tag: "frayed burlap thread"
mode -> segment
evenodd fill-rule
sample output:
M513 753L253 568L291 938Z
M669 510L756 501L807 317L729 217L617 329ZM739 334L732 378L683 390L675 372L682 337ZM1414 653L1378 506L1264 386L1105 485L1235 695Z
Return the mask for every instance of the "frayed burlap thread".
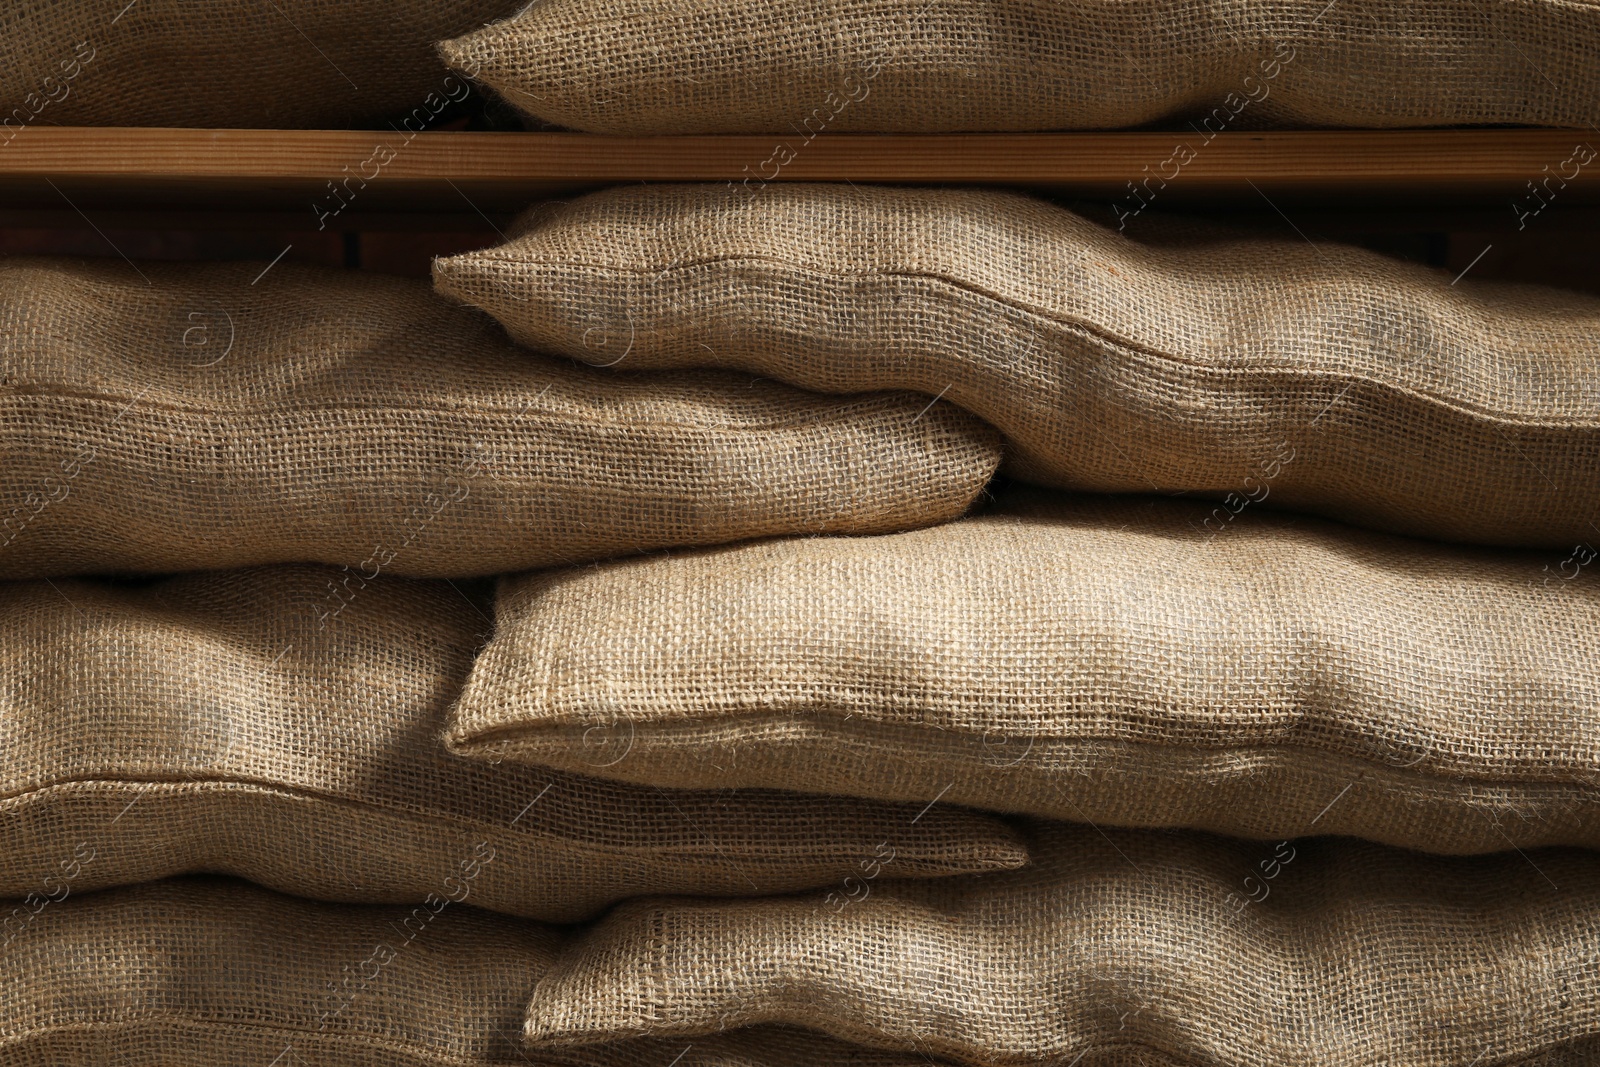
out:
M523 343L621 369L718 366L750 371L828 393L911 388L968 407L1008 436L1008 469L1026 480L1085 491L1232 494L1396 532L1468 542L1567 549L1600 533L1600 299L1531 286L1475 283L1352 248L1265 239L1173 247L1137 244L1050 204L1001 191L782 184L755 191L727 184L617 188L526 215L506 245L435 262L436 288L495 315Z
M533 1049L643 1034L692 1036L756 1022L804 1026L876 1048L924 1051L978 1067L1133 1062L1219 1067L1326 1067L1578 1064L1600 1055L1600 856L1579 849L1448 859L1329 838L1267 844L1183 834L1040 824L1032 835L1033 865L1020 871L920 884L880 883L846 901L817 894L763 901L658 900L626 902L568 946L531 998L527 1029Z
M1351 835L1436 852L1481 852L1544 845L1600 846L1600 581L1557 556L1446 547L1253 509L1235 515L1203 503L1126 497L1075 497L1032 489L1002 500L996 512L925 531L883 537L782 540L663 559L508 577L500 582L496 634L477 661L450 723L449 744L466 755L579 768L638 783L679 787L761 785L912 801L926 797L984 808L1134 827L1189 827L1268 840L1314 833Z
M125 263L17 259L0 263L0 577L23 578L115 571L167 572L315 561L412 576L461 578L671 546L800 533L884 531L956 517L979 494L999 461L999 440L989 427L959 409L908 393L832 398L720 371L624 378L516 348L487 317L435 298L425 282L280 264L146 264L149 285Z
M516 10L518 0L276 0L258 5L216 0L11 0L0 11L0 147L33 125L271 128L319 128L378 124L417 112L416 129L470 94L470 85L441 64L433 46L439 37L468 32Z
M1205 131L1271 125L1383 127L1514 124L1588 127L1600 119L1600 11L1588 0L1494 0L1466 5L1450 0L1088 0L1067 4L1014 0L706 0L688 15L672 0L543 0L498 23L440 45L446 63L473 72L515 108L535 118L593 132L619 134L772 133L796 153L813 137L834 131L923 133L1117 128L1192 117ZM748 173L769 175L758 156Z
M855 1048L777 1028L760 1028L688 1042L648 1039L533 1056L522 1050L521 1026L528 998L563 943L560 930L448 903L436 909L323 904L287 897L223 878L182 878L50 902L40 909L26 933L0 943L0 1061L11 1067L436 1067L804 1067L814 1062L860 1063L865 1067L912 1067L927 1060Z
M900 875L927 876L1016 866L1026 859L1017 837L1002 822L947 807L900 806L759 790L683 792L625 785L575 774L462 760L446 753L439 736L489 621L451 584L387 578L366 581L338 569L301 566L184 576L137 588L73 579L0 585L0 897L84 891L196 871L236 874L281 891L334 901L414 903L469 890L472 904L521 916L567 922L591 916L616 900L643 893L746 894L787 891L836 883L892 847Z

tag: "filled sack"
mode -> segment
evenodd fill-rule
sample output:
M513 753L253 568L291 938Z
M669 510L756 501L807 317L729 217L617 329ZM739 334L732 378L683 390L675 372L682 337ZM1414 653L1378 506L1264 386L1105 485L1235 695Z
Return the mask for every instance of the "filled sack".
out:
M526 115L582 130L613 134L771 133L791 157L823 132L924 133L1116 128L1190 118L1199 139L1229 129L1272 125L1394 127L1500 124L1588 126L1600 121L1600 14L1591 3L1562 0L1489 0L1466 7L1453 0L1233 0L1084 0L1068 4L1023 0L702 0L690 18L671 0L542 0L506 19L440 45L446 62L479 78Z
M93 889L200 871L234 874L285 892L334 901L420 903L442 895L513 915L567 922L593 915L618 899L643 893L746 895L824 886L887 859L896 877L921 877L1018 866L1026 857L1017 836L1001 822L957 809L802 796L769 790L685 792L633 786L545 769L485 765L448 755L439 737L488 621L455 587L303 565L173 578L140 587L76 580L0 583L0 897L66 898Z
M1572 1065L1600 1057L1600 855L1575 849L1467 858L1431 857L1340 839L1249 843L1203 836L1058 825L1037 825L1030 841L1035 863L1024 870L923 884L864 882L844 890L759 901L652 900L628 901L564 948L531 996L526 1031L533 1051L644 1034L688 1038L754 1023L802 1026L865 1045L937 1056L980 1067L1082 1063L1210 1067Z
M535 923L495 916L450 901L411 908L325 904L291 898L222 878L182 878L40 905L25 936L0 937L0 1064L4 1067L461 1067L800 1067L822 1062L879 1067L916 1067L926 1059L857 1049L814 1035L767 1027L685 1041L648 1039L533 1056L523 1050L520 1030L528 998L562 946L563 932Z
M1189 827L1268 840L1313 833L1346 834L1434 852L1479 852L1544 845L1600 846L1600 578L1559 557L1441 546L1256 510L1234 513L1199 502L1123 497L1076 497L1032 489L1001 498L995 512L930 530L872 538L788 539L665 558L506 577L499 585L496 632L476 662L449 724L449 744L461 754L578 769L650 785L696 788L757 785L911 801L942 801L1123 827Z
M730 366L832 394L910 388L967 407L1007 435L1009 471L1031 482L1095 492L1184 492L1262 501L1402 533L1478 543L1566 549L1596 536L1600 517L1600 298L1530 286L1475 283L1352 248L1267 240L1139 245L1058 207L1003 191L744 184L622 187L528 213L504 246L435 261L436 289L494 314L520 342L619 369Z
M622 378L514 347L488 318L433 297L425 282L352 272L253 263L129 264L0 259L0 578L107 572L169 572L287 562L320 562L413 576L461 578L649 549L806 532L878 532L957 517L981 491L999 460L993 430L961 410L906 393L832 398L720 371Z
M260 4L221 0L55 0L11 5L0 16L0 147L31 125L273 128L324 128L401 121L416 132L471 94L470 82L449 72L433 49L439 37L465 33L516 10L518 0L273 0Z

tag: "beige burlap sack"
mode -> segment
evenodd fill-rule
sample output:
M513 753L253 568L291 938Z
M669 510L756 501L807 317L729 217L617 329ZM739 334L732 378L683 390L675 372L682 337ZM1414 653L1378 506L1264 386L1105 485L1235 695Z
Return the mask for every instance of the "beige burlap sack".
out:
M527 1030L533 1048L638 1035L698 1035L756 1022L806 1026L865 1045L929 1053L973 1065L1157 1064L1202 1067L1489 1067L1594 1063L1600 1045L1600 855L1573 849L1465 858L1428 857L1347 840L1248 843L1204 836L1055 825L1035 827L1032 866L1021 871L928 883L862 883L856 890L761 901L628 901L566 948L531 998Z
M0 578L109 571L176 571L307 560L431 578L480 575L673 545L703 544L788 533L884 531L957 517L981 490L1000 458L994 431L961 410L906 393L831 399L737 374L692 372L624 379L514 347L487 317L437 300L424 282L276 264L147 264L145 281L126 264L0 259Z
M1029 481L1107 493L1263 494L1273 503L1423 537L1565 549L1600 532L1600 298L1529 286L1475 284L1353 248L1255 240L1173 248L1135 244L1050 204L1000 191L793 185L754 191L737 186L626 186L527 214L507 245L435 262L435 287L495 315L518 341L620 369L727 365L825 392L912 388L957 402L1003 430L1013 446L1010 468Z
M0 147L32 125L67 125L313 128L403 121L418 131L472 92L469 82L448 72L432 45L440 36L464 33L516 10L518 0L272 0L262 3L213 0L13 0L0 9Z
M1274 124L1391 127L1502 123L1587 126L1600 120L1600 12L1590 0L1495 0L1465 5L1455 0L1089 0L1067 4L1005 0L703 0L690 14L672 0L542 0L506 20L440 46L447 63L476 75L527 115L603 134L766 133L781 135L790 157L823 132L1004 131L1135 126L1163 119L1193 118L1197 143L1224 129ZM776 151L765 167L787 163Z
M451 584L360 576L326 567L283 567L173 578L140 589L73 580L0 584L0 897L60 898L99 888L199 870L239 875L285 892L349 902L419 902L431 893L468 892L474 905L523 916L571 922L638 893L755 894L831 885L892 850L898 876L928 876L1017 866L1026 858L1015 834L995 820L945 807L902 806L774 792L676 792L518 766L493 767L450 756L439 741L449 703L457 696L487 620Z
M788 539L661 559L507 577L500 585L496 634L476 663L450 721L449 743L463 754L595 771L623 780L678 787L758 785L924 802L937 795L947 802L1126 826L1196 828L1269 840L1313 833L1346 834L1443 853L1546 845L1600 846L1600 577L1556 556L1446 547L1249 509L1233 516L1201 503L1121 497L1072 497L1034 490L1001 501L1000 512L921 532L874 538Z
M1028 480L1087 491L1232 493L1384 529L1451 540L1561 548L1600 536L1600 308L1598 298L1527 286L1476 284L1351 248L1253 240L1192 247L1140 246L1058 208L1008 192L810 185L621 187L527 216L506 246L436 262L436 288L494 314L520 342L621 368L732 366L830 393L909 388L950 399L986 418L1010 438L1010 469Z
M40 910L25 937L0 941L0 1063L13 1067L668 1067L805 1067L819 1063L859 1063L866 1067L912 1067L926 1060L861 1050L775 1027L687 1041L650 1039L544 1054L523 1052L520 1028L530 992L554 960L562 936L550 927L488 914L450 901L412 908L320 904L286 897L225 879L184 878L52 903Z

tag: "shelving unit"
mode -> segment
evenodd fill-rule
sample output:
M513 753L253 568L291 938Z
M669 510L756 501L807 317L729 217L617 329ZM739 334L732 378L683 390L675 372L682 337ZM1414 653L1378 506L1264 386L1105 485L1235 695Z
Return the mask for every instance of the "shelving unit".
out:
M1180 202L1258 194L1289 198L1381 198L1457 204L1522 195L1524 183L1559 165L1585 137L1578 131L1543 130L1225 132L1208 141L1193 131L952 135L948 136L828 135L811 140L773 136L612 137L567 133L432 132L409 136L383 131L289 131L39 127L25 130L0 151L0 191L11 203L52 206L60 191L85 204L289 209L327 196L326 184L351 176L364 210L437 209L467 199L486 212L515 210L529 201L595 185L639 181L781 180L1020 185L1078 197L1115 197L1170 158L1176 145L1190 144L1195 157L1168 180L1162 194ZM1560 192L1561 199L1600 205L1600 182L1583 173ZM795 158L780 169L766 164L778 143L789 143Z
M297 256L361 266L361 245L404 247L395 269L418 274L431 248L443 253L493 242L515 212L539 201L610 184L653 181L837 181L1012 186L1060 199L1133 200L1130 185L1151 176L1152 208L1198 211L1317 239L1354 240L1459 270L1473 257L1477 273L1600 289L1600 269L1585 248L1600 226L1600 161L1563 180L1577 146L1600 144L1587 130L1483 130L1223 132L1209 140L1193 129L1125 132L905 136L893 135L614 137L572 133L219 130L37 127L26 128L0 148L0 230L79 231L87 235L182 230L286 235ZM1176 170L1169 161L1178 145L1188 145L1193 158ZM781 168L770 162L781 143L793 154ZM271 255L275 238L261 237L261 255Z

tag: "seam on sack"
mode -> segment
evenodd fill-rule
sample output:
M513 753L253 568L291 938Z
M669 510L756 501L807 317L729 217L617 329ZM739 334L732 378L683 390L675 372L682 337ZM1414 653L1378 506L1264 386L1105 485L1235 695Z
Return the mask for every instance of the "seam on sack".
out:
M137 400L139 407L179 414L209 416L220 421L232 418L269 420L324 413L334 415L350 412L377 412L412 419L422 416L452 417L466 421L481 420L486 414L515 424L530 416L528 411L511 408L477 408L467 402L458 407L407 407L349 402L322 404L285 404L280 407L233 408L196 406L68 389L12 388L0 394L0 406L24 406L18 402L26 397L49 401L83 401L97 404L129 407ZM540 419L604 428L657 427L706 431L752 432L814 426L820 423L840 421L861 408L871 409L883 405L886 399L904 397L920 402L923 394L907 389L882 389L850 394L824 394L788 385L805 398L821 397L836 402L819 406L814 413L791 415L758 422L754 421L704 423L658 419L604 419L552 411L540 411ZM884 414L895 414L885 407Z
M161 779L147 776L143 778L86 778L57 781L0 797L0 805L57 792L70 792L76 788L102 785L159 787L164 786L227 787L264 792L293 799L312 800L425 825L441 822L478 831L489 830L514 835L528 842L555 842L593 856L683 857L695 860L720 859L724 856L714 846L689 848L659 845L596 844L593 838L582 838L553 833L524 830L506 823L467 819L459 815L417 808L388 807L306 787L287 786L258 779L181 777ZM818 863L858 857L858 848L842 847L824 852L802 849L758 852L754 860L778 863L800 859ZM940 862L931 855L921 861L929 869L969 870L970 863Z
M1167 750L1198 751L1219 755L1283 752L1317 758L1335 757L1373 768L1382 773L1404 770L1375 759L1341 750L1298 743L1204 745L1192 743L1177 745L1169 743L1098 734L1051 737L1034 736L1036 740L1073 746L1111 744L1135 746L1157 752ZM521 746L544 747L548 739L569 736L574 727L567 724L534 727L507 725L478 730L468 739L456 742L453 747L465 754L476 754L496 749L509 751ZM1600 784L1574 776L1552 777L1509 777L1524 771L1510 767L1502 776L1480 769L1468 772L1422 771L1413 774L1388 776L1397 781L1422 779L1470 784L1528 786L1575 786L1600 798ZM670 740L705 726L736 725L748 717L735 714L727 717L686 719L652 723L648 730ZM872 726L888 728L901 737L913 730L925 730L908 724L874 721ZM934 727L939 735L955 734L972 740L994 736L973 731ZM830 730L844 719L835 714L818 715L816 719ZM760 740L761 747L776 748L789 747Z
M652 910L650 921L650 935L649 964L645 970L647 984L646 999L649 1015L652 1020L670 1017L670 1007L661 993L665 987L666 967L666 909L658 907Z
M360 1034L342 1034L313 1029L252 1023L181 1013L145 1013L137 1020L64 1024L49 1024L0 1036L0 1048L23 1045L41 1035L118 1031L144 1028L156 1023L184 1023L196 1029L229 1029L244 1033L268 1033L310 1036L321 1042L373 1049L410 1056L450 1067L525 1067L525 1060L464 1058L453 1055L442 1055L430 1050L428 1046L407 1044Z
M536 266L584 270L635 277L657 276L673 273L689 273L703 267L717 267L740 263L773 264L794 275L831 278L926 280L1067 331L1072 331L1119 354L1140 357L1160 363L1189 368L1222 378L1249 375L1279 379L1372 385L1397 395L1423 401L1433 406L1491 423L1536 429L1572 428L1600 430L1600 419L1588 421L1543 419L1530 415L1515 414L1366 375L1224 367L1201 362L1191 357L1163 352L1109 332L1086 320L1050 311L941 274L900 270L845 272L795 266L791 261L771 257L744 256L710 259L658 269L634 268L554 261L497 260L517 267Z

